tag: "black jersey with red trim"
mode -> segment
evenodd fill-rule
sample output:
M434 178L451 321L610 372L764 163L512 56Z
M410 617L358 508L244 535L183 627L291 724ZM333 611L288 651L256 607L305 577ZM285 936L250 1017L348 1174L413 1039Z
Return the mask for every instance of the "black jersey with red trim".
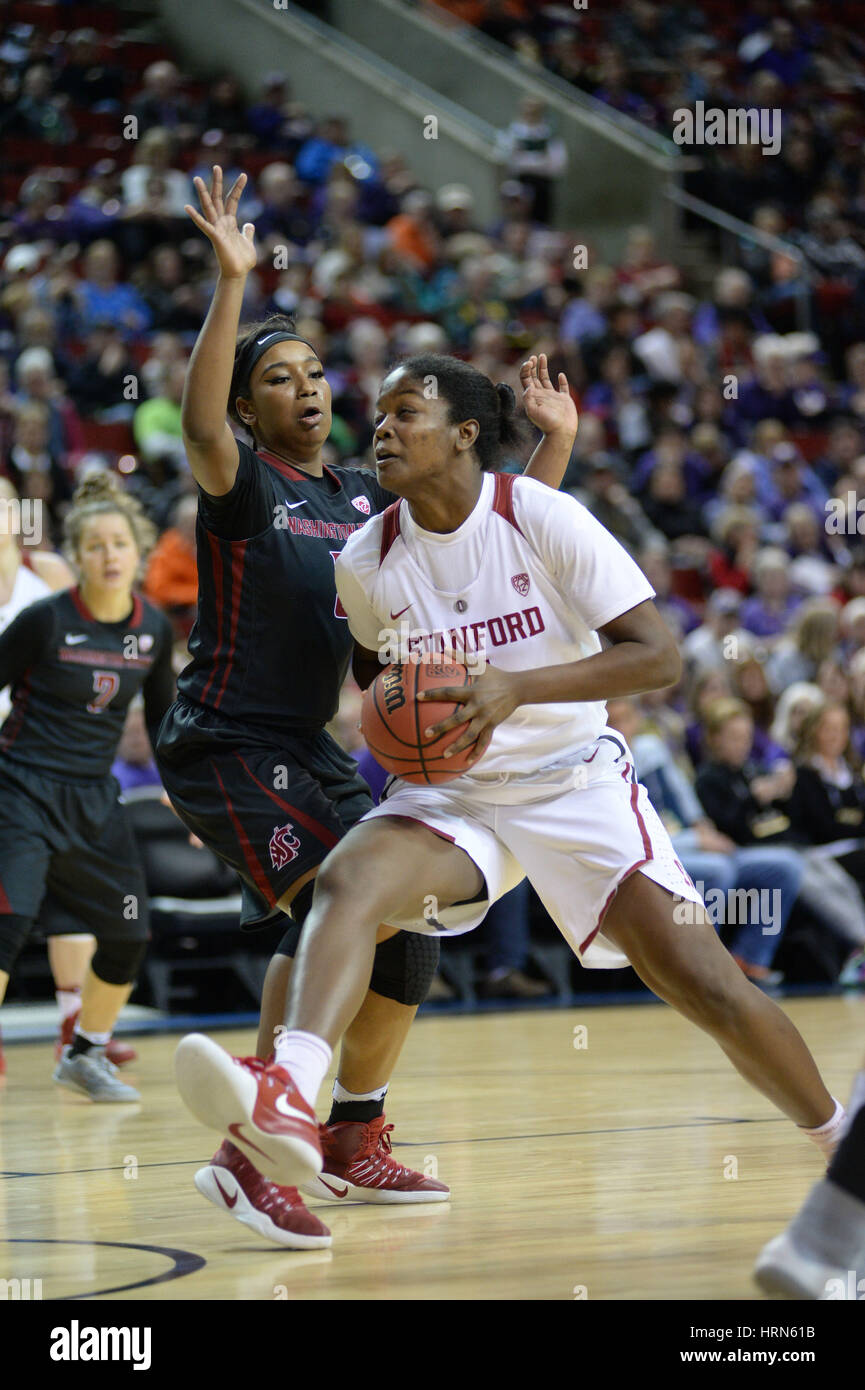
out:
M198 615L189 643L192 660L178 679L178 694L247 725L282 731L320 729L334 716L353 647L347 620L336 595L334 562L350 535L394 500L370 472L327 466L321 478L311 477L263 449L256 452L238 440L239 469L230 492L217 498L199 489L197 540L199 586Z
M134 595L132 612L121 622L101 622L92 615L77 589L68 589L36 601L23 610L0 635L0 686L11 684L12 710L0 729L0 768L5 761L63 780L97 780L110 774L129 704L138 693L143 693L146 720L153 745L160 722L173 697L174 685L171 663L172 633L167 616L142 597Z

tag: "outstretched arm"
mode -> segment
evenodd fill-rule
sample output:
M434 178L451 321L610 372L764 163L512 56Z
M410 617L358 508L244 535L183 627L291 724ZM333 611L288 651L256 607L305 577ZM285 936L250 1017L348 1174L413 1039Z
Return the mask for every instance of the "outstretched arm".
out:
M211 306L192 353L186 379L182 404L183 439L192 473L203 489L213 495L223 495L232 489L239 464L238 448L226 417L241 308L247 276L256 263L253 225L247 222L241 231L237 224L236 209L247 178L241 174L223 201L221 167L214 166L210 193L201 178L194 179L202 213L186 204L185 211L211 242L217 257L220 272Z
M555 489L559 488L566 471L578 429L578 415L565 373L559 373L558 386L554 386L550 378L546 354L529 358L521 367L520 376L523 389L523 407L528 418L545 436L533 453L524 471L524 476L531 477Z

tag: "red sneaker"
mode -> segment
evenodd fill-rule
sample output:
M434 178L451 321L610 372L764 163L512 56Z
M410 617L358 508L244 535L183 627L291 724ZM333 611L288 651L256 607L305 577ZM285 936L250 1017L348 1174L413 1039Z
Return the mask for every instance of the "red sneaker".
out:
M450 1193L445 1185L418 1172L405 1167L392 1158L390 1134L395 1126L385 1124L385 1117L381 1116L369 1122L343 1122L319 1128L325 1164L320 1175L301 1184L306 1195L329 1201L352 1200L378 1204L436 1202L448 1200Z
M226 1139L208 1165L198 1170L194 1177L196 1189L214 1205L262 1236L290 1249L315 1249L331 1246L332 1240L329 1229L308 1210L296 1188L279 1186L262 1177L234 1144Z
M322 1168L322 1154L314 1112L302 1097L285 1067L266 1065L258 1058L234 1058L203 1034L189 1034L180 1041L175 1056L175 1070L179 1092L188 1109L202 1124L230 1137L258 1171L281 1185L294 1186L315 1176Z
M138 1054L132 1047L112 1037L106 1046L105 1053L108 1060L117 1066L121 1066L137 1059ZM60 1060L64 1046L72 1044L76 1025L80 1016L80 1010L61 1021L60 1031L54 1045L55 1057L56 1062Z

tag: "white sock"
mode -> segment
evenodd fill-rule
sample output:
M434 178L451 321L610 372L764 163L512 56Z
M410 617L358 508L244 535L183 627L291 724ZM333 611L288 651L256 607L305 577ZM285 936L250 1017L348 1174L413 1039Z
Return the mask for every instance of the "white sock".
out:
M352 1093L346 1090L338 1080L334 1081L332 1097L335 1102L344 1103L371 1101L383 1101L388 1089L389 1083L367 1093Z
M107 1032L102 1032L86 1031L79 1026L75 1027L75 1035L81 1037L94 1046L105 1046L110 1040L112 1035L110 1030Z
M833 1097L835 1110L831 1118L821 1126L814 1128L800 1127L805 1135L811 1139L821 1151L828 1162L832 1157L843 1135L843 1130L846 1119L846 1113L842 1104Z
M318 1093L332 1058L332 1050L327 1042L316 1035L300 1030L288 1030L280 1034L275 1046L275 1064L288 1069L300 1093L310 1106L314 1108Z
M79 1011L81 1006L81 1000L80 987L75 987L71 989L58 989L55 996L60 1012L61 1022Z

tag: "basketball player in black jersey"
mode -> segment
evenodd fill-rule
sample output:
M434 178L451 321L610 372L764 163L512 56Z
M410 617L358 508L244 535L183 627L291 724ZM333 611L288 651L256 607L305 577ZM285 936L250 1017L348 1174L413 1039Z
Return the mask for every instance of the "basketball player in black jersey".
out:
M152 741L173 696L170 625L165 615L132 591L142 561L155 536L153 527L113 474L96 474L80 484L66 522L68 544L80 572L79 586L39 600L23 610L0 636L0 685L12 685L12 708L0 731L0 1002L15 960L37 917L48 936L84 927L95 935L97 947L84 979L80 1014L72 1043L64 1048L53 1079L98 1101L138 1101L138 1091L120 1082L105 1051L118 1015L132 989L147 940L147 894L135 844L110 772L131 700L141 691Z
M202 211L185 209L214 247L220 270L214 298L190 362L183 402L183 433L189 462L198 484L199 614L190 642L191 662L178 681L178 697L160 731L157 755L163 782L177 812L192 832L239 872L244 886L243 927L256 927L286 914L293 918L264 982L257 1066L268 1059L282 1018L292 962L318 867L329 851L373 804L351 758L323 729L336 711L353 644L335 591L334 562L350 534L392 500L371 473L323 465L322 453L331 425L330 390L315 348L297 336L289 319L273 318L237 339L245 281L256 262L252 224L237 227L236 210L244 175L223 199L221 170L216 167L210 191L196 179ZM407 1033L437 965L438 943L382 928L369 992L344 1041L332 1111L323 1132L325 1171L307 1190L326 1201L416 1202L447 1199L446 1187L394 1161L383 1112L384 1094ZM330 1242L326 1227L307 1211L295 1189L279 1189L255 1172L236 1134L196 1176L196 1186L209 1200L268 1237L296 1249ZM563 376L554 388L544 359L533 359L522 368L526 411L545 436L528 465L534 476L557 487L570 457L577 416ZM513 392L501 386L502 438L510 438ZM237 441L226 420L226 411L253 436L253 449Z

